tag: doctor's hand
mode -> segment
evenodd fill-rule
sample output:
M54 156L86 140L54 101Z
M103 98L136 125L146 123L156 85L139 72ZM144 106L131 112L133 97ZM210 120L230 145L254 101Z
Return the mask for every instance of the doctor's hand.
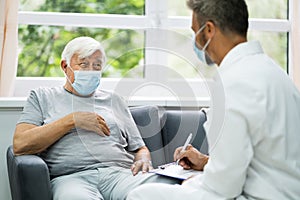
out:
M74 120L74 124L75 128L79 128L94 132L95 132L101 136L108 136L110 135L110 131L103 117L95 113L89 112L75 112L70 114L73 120Z
M147 147L145 146L142 147L136 151L134 162L131 167L132 174L135 176L140 171L142 171L142 173L145 173L152 169L153 169L151 159L150 153Z
M180 165L185 169L193 169L197 170L202 171L204 167L208 161L209 157L208 156L203 154L191 145L188 145L185 151L181 152L182 148L183 147L179 147L175 150L174 155L174 161L178 160L179 158L179 165Z

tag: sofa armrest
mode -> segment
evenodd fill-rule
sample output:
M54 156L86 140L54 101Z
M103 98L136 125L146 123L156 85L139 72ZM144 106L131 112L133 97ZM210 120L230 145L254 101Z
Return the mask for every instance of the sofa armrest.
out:
M48 168L46 164L39 156L33 155L28 155L16 156L14 155L12 145L7 150L7 164L11 193L13 200L41 200L39 199L47 200L51 200L51 196L50 179Z
M165 157L161 132L160 117L160 111L158 107L156 106L148 105L146 106L141 106L131 107L130 110L134 120L147 147L149 148L151 155L153 167L155 168L159 165L165 164L166 162Z

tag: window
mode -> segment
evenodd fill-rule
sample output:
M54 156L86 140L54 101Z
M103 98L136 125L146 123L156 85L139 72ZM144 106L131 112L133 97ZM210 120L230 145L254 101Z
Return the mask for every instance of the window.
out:
M289 72L288 61L288 47L289 49L288 40L288 34L290 30L290 27L288 23L289 15L289 4L288 0L279 0L275 2L270 0L255 1L253 0L246 0L248 6L249 12L249 17L253 19L252 29L249 32L249 40L257 39L261 42L264 49L266 53L274 59L285 71ZM261 27L258 25L261 24Z
M69 1L61 0L56 1L48 0L40 0L36 1L26 0L22 0L20 8L21 12L21 23L19 27L19 38L20 50L17 76L42 77L56 77L63 76L60 66L60 55L67 41L75 37L85 35L90 36L102 42L105 49L108 55L110 67L104 73L104 77L121 77L125 75L131 75L126 73L131 69L139 66L144 57L143 45L144 43L144 32L129 29L109 28L109 22L110 18L107 18L108 21L99 27L98 20L100 23L105 20L104 16L94 14L120 14L117 16L110 17L125 23L126 18L121 15L144 15L144 0L131 0L126 2L118 0L94 1L96 0L67 0ZM139 69L139 72L131 76L140 77L143 73ZM131 20L135 20L133 16Z
M19 15L19 40L20 48L17 87L40 85L31 83L42 79L33 77L53 77L46 80L56 81L55 77L62 77L63 75L59 67L60 54L66 42L75 36L84 35L92 36L102 41L108 56L108 66L105 71L102 86L108 89L117 89L123 96L156 96L162 98L178 98L179 96L200 98L209 96L206 85L201 74L197 72L198 61L193 53L191 39L193 33L190 29L191 21L191 11L185 6L185 1L137 0L124 1L120 0L59 0L55 1L49 0L22 0ZM292 16L289 11L294 0L246 0L250 16L249 39L256 39L260 40L265 51L289 73L293 57L289 52L291 41L290 37ZM20 89L17 91L28 91L28 89ZM151 90L150 84L156 89Z

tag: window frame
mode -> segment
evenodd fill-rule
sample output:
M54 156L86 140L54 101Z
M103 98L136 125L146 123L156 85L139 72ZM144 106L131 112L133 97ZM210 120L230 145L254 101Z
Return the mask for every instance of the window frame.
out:
M154 65L161 66L167 64L166 57L161 55L159 51L149 51L147 47L152 46L155 39L160 37L158 29L180 29L185 30L190 28L191 24L191 16L168 16L168 1L154 0L145 0L145 15L127 15L105 14L68 13L35 12L27 11L18 11L19 24L62 26L87 27L96 28L113 28L122 29L145 30L145 66ZM300 12L300 6L294 7L296 0L290 0L288 5L289 13L288 19L261 19L253 18L249 19L249 30L277 32L284 32L288 33L288 68L289 76L295 81L300 81L300 77L294 73L299 71L300 65L299 60L294 60L295 56L294 50L300 50L300 44L293 43L293 40L299 31L299 21L296 14ZM145 67L144 72L144 79L103 78L102 81L104 89L114 90L119 81L122 80L122 84L129 88L134 84L141 84L149 82L166 82L167 72L164 68L154 67ZM15 96L26 96L31 88L42 83L46 86L60 85L63 78L51 78L17 77L15 87ZM198 98L202 98L206 101L209 96L207 92L197 90L197 85L204 85L204 80L195 80L185 79L190 84ZM144 96L150 96L149 93ZM181 87L179 83L177 87Z

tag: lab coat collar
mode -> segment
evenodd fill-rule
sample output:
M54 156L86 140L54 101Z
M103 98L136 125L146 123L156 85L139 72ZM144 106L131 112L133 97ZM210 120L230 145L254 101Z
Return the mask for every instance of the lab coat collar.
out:
M239 44L229 51L225 57L224 58L219 67L219 73L228 69L237 61L246 56L252 55L255 54L262 54L263 52L263 50L261 46L259 41L249 41L251 42L246 42Z

